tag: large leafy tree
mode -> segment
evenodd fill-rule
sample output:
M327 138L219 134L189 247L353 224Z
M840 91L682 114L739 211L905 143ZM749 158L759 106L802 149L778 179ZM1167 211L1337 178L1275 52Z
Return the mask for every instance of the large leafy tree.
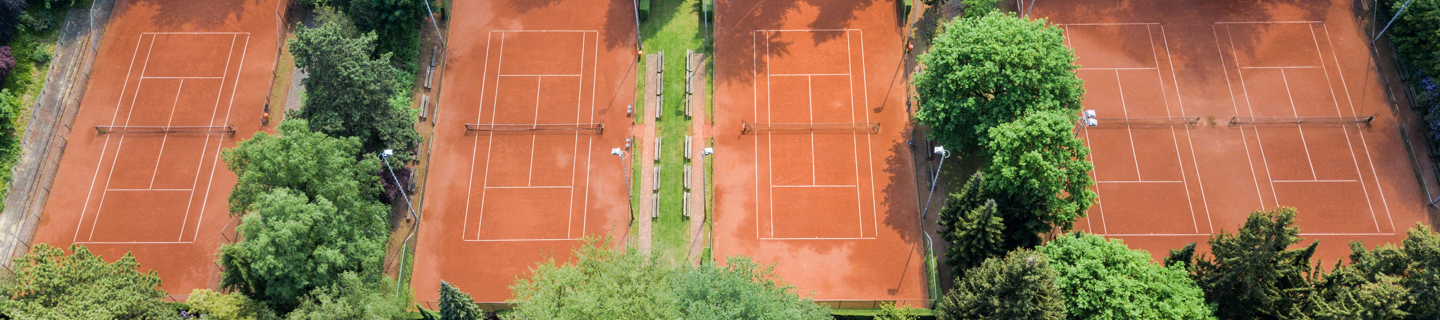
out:
M1411 65L1423 71L1427 76L1440 77L1440 1L1434 0L1389 0L1378 2L1390 10L1381 11L1391 15L1400 14L1389 30L1389 35L1395 46L1395 50ZM1399 13L1399 9L1408 2L1408 6L1403 13Z
M706 263L701 266L671 265L659 260L649 259L633 250L618 251L610 249L607 241L592 238L575 251L574 263L560 264L553 260L541 263L533 269L529 278L521 278L511 287L515 294L513 311L509 316L518 319L663 319L683 318L696 319L829 319L828 312L812 302L791 293L793 288L780 280L769 267L763 268L748 259L730 258L725 267Z
M1043 20L1028 20L1004 13L992 12L976 18L958 19L944 25L944 31L933 39L931 50L918 58L923 68L912 76L920 107L916 115L917 121L929 127L931 136L943 144L958 149L976 149L987 145L992 137L988 132L992 127L1021 118L1027 114L1043 111L1057 111L1067 114L1078 114L1083 93L1082 82L1076 77L1073 51L1063 44L1062 31Z
M298 116L308 120L312 129L333 136L359 138L367 153L389 148L406 155L416 147L420 137L413 127L417 114L410 108L408 97L403 95L405 84L396 83L400 72L389 64L390 54L383 54L373 58L376 36L373 32L354 36L350 35L346 27L338 23L327 23L315 28L300 28L290 42L290 51L295 57L296 65L309 74L302 82L306 89L306 98Z
M937 319L1026 319L1057 320L1066 318L1066 304L1057 285L1057 274L1046 257L1032 250L1023 249L1013 251L1006 256L989 259L957 281L954 288L941 299L937 308Z
M1407 232L1408 236L1400 248L1386 244L1369 251L1359 242L1351 242L1352 253L1349 266L1339 266L1316 285L1321 305L1316 309L1337 314L1367 314L1374 318L1395 318L1405 315L1420 319L1440 318L1440 237L1427 226L1419 224Z
M407 310L410 306L408 291L403 295L397 295L394 290L395 284L388 278L377 274L363 275L352 272L345 272L340 274L337 281L329 286L318 288L309 294L299 307L287 315L287 319L296 320L373 320L410 319Z
M230 168L240 176L231 198L232 210L245 215L238 229L243 241L221 246L222 285L264 302L278 311L285 312L297 306L305 293L337 283L344 272L355 272L361 275L380 274L385 242L388 235L387 208L377 200L379 191L375 175L378 165L374 159L359 160L359 143L353 138L333 138L309 130L303 120L287 120L280 125L278 136L261 133L223 154Z
M1188 261L1193 278L1204 291L1207 302L1217 306L1216 315L1223 319L1286 318L1302 316L1313 293L1312 281L1318 272L1311 267L1311 260L1319 241L1300 249L1289 249L1300 241L1299 229L1293 226L1295 219L1295 209L1283 207L1268 212L1258 211L1252 212L1243 225L1235 234L1223 232L1208 239L1211 249L1210 256L1188 257L1183 255L1186 251L1177 251L1165 260L1173 262Z
M446 282L442 281L440 290L439 315L441 320L475 320L484 318L485 314L474 302L473 298L470 295L463 292Z
M264 320L275 319L276 315L262 303L253 300L242 294L236 293L225 294L206 289L198 289L191 292L185 302L189 307L191 313L199 315L208 320Z
M1046 232L1052 228L1070 229L1075 219L1082 216L1097 196L1089 188L1095 184L1088 173L1094 167L1086 158L1090 152L1079 139L1075 138L1072 117L1062 111L1047 111L1029 114L1018 120L998 125L989 130L987 148L992 154L991 162L983 169L985 176L983 187L986 196L995 199L1006 224L1007 241L1013 247L1030 247L1040 244L1038 234Z
M1138 250L1131 250L1118 240L1107 240L1098 236L1078 232L1055 239L1035 249L1049 258L1052 267L1057 273L1057 286L1064 297L1071 319L1214 319L1213 313L1206 304L1203 294L1181 265L1163 267L1153 263L1149 253Z
M165 307L162 300L166 293L159 288L161 280L154 270L144 273L137 271L138 263L128 252L113 263L106 262L83 245L73 244L68 248L73 254L67 256L62 249L44 243L35 245L31 252L13 262L14 276L0 287L0 318L27 319L161 319L175 316L174 310Z

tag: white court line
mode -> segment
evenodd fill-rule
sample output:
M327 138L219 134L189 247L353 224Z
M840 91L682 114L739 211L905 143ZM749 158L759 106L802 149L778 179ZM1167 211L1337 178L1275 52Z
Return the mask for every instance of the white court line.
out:
M1202 207L1205 211L1208 226L1211 233L1215 232L1208 205L1208 198L1204 190L1203 179L1199 171L1199 166L1190 129L1186 126L1185 131L1187 137L1187 141L1192 155L1192 164L1194 167L1196 176L1202 199ZM1163 25L1161 25L1162 39L1164 43L1167 54L1167 59L1175 88L1178 106L1182 117L1187 116L1184 108L1183 97L1179 88L1178 77L1174 69L1173 55L1168 45L1168 38Z
M462 242L518 242L541 241L576 241L580 238L537 238L535 239L463 239Z
M758 34L759 30L752 31L752 114L758 121L758 83L759 79L758 74L758 62L760 58L758 54ZM760 197L759 190L761 189L759 179L759 158L754 160L755 172L755 180L754 197L755 201L756 233L757 238L761 238L760 223ZM751 155L759 155L758 147L760 138L756 136L752 145L755 152ZM768 93L768 73L767 75L767 95Z
M1302 126L1296 126L1301 138L1302 146L1305 152L1307 163L1314 179L1318 179L1318 174L1317 174L1313 164L1313 157L1308 149L1308 143ZM1298 111L1296 108L1293 98L1293 94L1288 83L1288 78L1283 69L1281 69L1282 80L1285 86L1286 93L1290 103L1293 115L1299 117ZM1257 132L1257 141L1262 138L1258 138L1258 133ZM1272 175L1272 181L1274 180Z
M1248 22L1214 22L1214 24L1307 24L1320 23L1320 21L1252 21Z
M119 155L123 149L125 139L121 138L117 143L117 147L116 152L111 161L112 165L107 174L107 178L104 189L108 189L112 179L116 162L118 162ZM102 192L99 202L97 205L97 210L91 230L87 236L87 240L93 239L93 233L98 222L100 212L103 208L103 203L106 198L106 194ZM135 97L132 97L132 101L124 125L128 125L134 110L135 102L138 98L140 88L143 83L143 79L139 79L137 85ZM148 61L150 56L153 51L153 45L156 37L152 35L150 44L147 48L147 53L145 62L142 67L141 75L143 75L148 68ZM123 91L121 101L123 102ZM101 157L103 163L103 153ZM132 65L134 58L132 56ZM118 114L118 106L117 108L117 116Z
M1181 173L1182 177L1181 181L1186 197L1192 220L1192 224L1194 232L1198 232L1198 221L1195 215L1193 200L1188 187L1188 178L1185 173L1183 161L1179 147L1179 143L1178 138L1175 133L1175 127L1169 127L1177 160L1177 170ZM1169 101L1165 96L1166 89L1163 82L1163 74L1160 70L1160 66L1153 36L1153 32L1150 26L1146 26L1147 35L1152 53L1152 60L1155 65L1155 69L1157 76L1157 82L1160 88L1161 96L1164 102L1166 115L1168 117L1172 117ZM1167 59L1169 54L1167 50ZM1177 90L1177 98L1179 93Z
M154 182L159 174L159 164L163 159L166 143L168 140L168 134L162 134L162 142L156 156L155 164L152 168L152 178L149 183L148 188L154 188ZM180 80L177 89L174 100L172 102L172 109L168 117L166 126L170 126L173 125L174 114L178 106L178 101L183 91L184 80Z
M555 77L560 76L573 77L577 77L584 76L581 74L500 74L499 77L543 77L550 76Z
M771 77L784 76L845 76L850 76L853 74L847 73L787 73L785 74L772 74L766 75Z
M1232 107L1236 115L1240 114L1238 108L1238 102L1235 98L1235 94L1232 84L1228 75L1228 67L1224 60L1223 48L1219 40L1218 33L1218 28L1212 25L1212 35L1214 35L1218 56L1222 64L1222 73L1226 79L1227 87L1232 103ZM1263 195L1258 183L1258 177L1254 169L1252 156L1248 147L1248 139L1242 127L1240 131L1245 147L1244 149L1247 157L1247 163L1252 173L1252 178L1260 205L1260 209L1264 209Z
M471 206L471 199L473 195L473 177L475 170L475 162L478 149L479 135L475 135L472 139L472 158L467 179L467 196L465 200L465 209L462 221L462 225L461 240L466 240L465 232L468 227L468 216ZM493 39L493 32L487 33L486 52L483 68L482 77L482 83L480 90L482 95L477 104L477 113L475 123L480 123L483 113L483 97L488 79L488 63L490 52L489 46Z
M233 57L234 46L239 35L232 35L231 44L227 54L226 64L222 72L220 87L216 94L215 102L212 106L212 113L210 117L210 125L215 125L214 121L218 110L218 106L223 96L223 91L224 79L228 74L229 68ZM188 225L188 219L193 206L194 194L192 190L192 193L187 201L186 214L182 222L182 230L177 237L177 241L183 239L184 227ZM197 170L203 167L203 161L204 155L209 146L210 139L203 139L204 143L202 147L200 159L197 159ZM201 214L201 218L197 218L196 231L192 239L198 238L199 229L204 213L204 206L200 208ZM191 189L197 188L200 175L197 173L193 179ZM217 143L217 148L221 148L223 143ZM207 192L209 185L212 181L207 180ZM204 196L208 200L208 191ZM247 34L247 46L249 39ZM237 84L240 79L236 78ZM207 202L202 200L202 204Z
M141 79L182 79L180 80L189 79L224 79L224 76L218 77L214 77L192 76L142 76ZM233 39L231 43L233 44ZM233 52L233 45L232 49Z
M1272 180L1273 182L1288 183L1307 183L1311 182L1320 183L1349 182L1360 182L1357 180L1322 180L1318 179L1316 180Z
M860 232L860 236L864 238L863 221L863 204L858 200L862 198L859 186L860 181L859 174L858 147L858 137L851 135L852 139L852 148L856 149L856 152L852 153L852 157L856 187L855 192L857 200L857 228ZM850 113L852 123L856 122L855 112L854 108L855 104L854 97L853 57L852 42L850 32L846 31L847 62L847 84L850 90L848 96L850 100Z
M576 99L576 123L582 118L583 94L585 88L583 83L584 67L587 57L584 45L589 42L589 33L596 33L595 49L589 57L592 61L598 52L598 30L493 30L487 36L487 44L493 42L493 34L498 31L502 34L498 55L495 91L492 96L491 123L494 124L498 108L499 85L501 77L537 77L536 99L532 125L539 124L540 104L544 77L582 77L577 83L579 87ZM577 74L499 74L502 67L507 32L567 32L582 33L579 55L580 66ZM526 186L488 186L490 162L493 157L494 133L489 133L488 138L484 175L481 191L475 192L473 186L478 150L479 134L474 137L472 143L472 158L467 190L466 209L463 221L461 241L545 241L548 239L499 239L479 240L483 223L484 208L489 189L569 189L570 194L567 198L567 238L556 238L552 240L575 240L579 237L569 237L574 233L573 218L576 203L574 202L576 175L580 167L578 147L580 138L576 132L572 146L572 169L569 186L532 186L538 136L532 136L530 159L527 163L529 167ZM471 205L471 197L477 193L481 194L475 239L467 239L464 231L468 226L468 217ZM593 150L594 136L587 141L587 158L584 163L587 185L589 180L590 158L593 154ZM480 90L487 90L489 77L488 62L491 50L486 50L484 74ZM584 215L581 233L588 224L588 199L589 189L586 188ZM477 109L477 123L483 119L483 96ZM594 85L598 79L592 78L591 118L594 111ZM596 69L596 63L591 63L592 71Z
M590 171L594 152L595 136L590 136L587 142L587 156L585 164L585 184L583 185L585 189L584 198L582 205L582 236L588 225L588 210ZM589 114L591 122L596 122L595 107L596 101L595 97L597 89L598 77L598 58L595 58L592 64L592 85L590 90L592 92L590 113ZM592 46L593 48L592 55L598 55L598 48L599 36L598 31L595 34L596 40ZM583 90L577 94L583 96ZM583 66L581 71L583 74ZM583 78L579 80L583 82Z
M1138 25L1160 25L1160 23L1063 23L1061 24L1055 24L1055 25L1067 27L1070 26L1115 26Z
M237 68L236 80L232 86L231 98L227 104L227 110L225 114L225 118L221 123L229 123L229 118L234 105L234 99L238 90L238 86L241 78L240 77L243 72L243 62L248 53L248 40L250 40L249 33L246 33L246 43L242 50L242 54L240 58L241 67ZM214 173L221 157L220 153L224 150L217 145L217 149L214 157L212 161L212 170L207 183L204 199L201 207L202 213L204 207L208 205L209 193L214 181ZM198 226L203 222L204 216L203 213L197 220L197 227L196 231L192 237L192 241L198 238L199 230ZM233 38L231 54L233 55ZM227 61L227 70L228 68L228 59Z
M1236 60L1237 66L1237 71L1241 83L1242 91L1247 103L1247 109L1254 118L1253 102L1251 102L1248 93L1248 88L1243 76L1243 69L1241 69L1238 52L1234 47L1233 33L1227 25L1227 37L1228 41L1231 45L1232 57ZM1268 159L1264 151L1263 140L1257 129L1252 128L1257 136L1257 146L1259 147L1263 165L1266 169L1267 179L1270 183L1272 194L1272 199L1276 202L1276 207L1280 207L1278 196L1273 183L1273 171L1268 164ZM1261 199L1262 204L1261 209L1264 210L1263 199L1263 195ZM1248 153L1248 142L1246 146ZM1242 132L1245 129L1241 128Z
M1321 66L1242 66L1239 68L1246 69L1305 69L1309 69L1324 68Z
M196 242L192 241L136 241L132 242L116 241L78 241L74 243L83 244L119 244L134 245L157 244L192 244Z
M1357 123L1356 128L1366 155L1369 164L1376 184L1377 190L1382 201L1382 206L1385 210L1393 234L1395 230L1393 217L1388 206L1388 199L1384 196L1383 186L1380 182L1379 178L1374 166L1374 161L1365 138L1364 133ZM1327 41L1332 52L1333 62L1337 69L1337 75L1340 79L1342 83L1342 90L1345 94L1352 113L1352 116L1356 114L1354 104L1348 89L1348 85L1343 74L1343 70L1339 64L1338 56L1335 51L1335 47L1330 37L1328 30L1328 26L1321 24L1322 28L1325 32L1327 36Z
M783 237L777 238L774 237L770 238L762 238L759 240L779 240L783 241L796 240L872 240L877 238L875 237L823 237L809 238L787 237Z
M812 159L811 163L812 171L812 185L818 184L817 161L815 143L815 135L813 131L810 134L810 148ZM815 123L814 119L813 96L813 78L808 76L807 77L807 103L809 114L809 123Z
M1299 235L1322 236L1392 236L1398 233L1390 233L1299 233Z
M773 186L774 182L773 147L773 136L767 134L767 170L768 184ZM767 188L769 204L770 224L770 236L774 238L774 204L773 188ZM767 122L773 122L773 103L771 85L767 77L766 85L767 89ZM765 59L767 63L767 75L770 74L770 57L771 31L766 31L766 50Z
M1186 183L1183 181L1120 181L1096 181L1096 183L1182 183Z
M249 32L145 32L141 34L143 35L147 34L152 35L217 35L249 35Z
M878 201L876 197L874 173L874 160L873 143L874 135L866 135L867 141L866 151L869 162L869 175L870 177L869 184L871 188L872 208L872 222L873 234L878 237ZM868 85L864 85L864 81L868 80L868 67L863 49L865 48L863 31L856 29L860 34L861 61L862 71L862 84L861 88L864 96L865 108L861 110L865 113L866 123L871 123L870 116L872 110L869 106ZM924 232L922 227L922 233Z
M857 188L859 185L824 185L813 184L809 185L771 185L771 187L776 188L839 188L843 187L850 188Z
M177 191L193 191L193 189L172 189L174 188L168 189L164 188L158 189L151 188L149 189L106 189L105 192L128 192L151 191L160 191L164 192Z
M1134 233L1130 234L1102 234L1107 237L1112 236L1137 237L1138 236L1157 236L1161 237L1168 236L1211 236L1211 234L1191 233L1137 233L1139 234Z
M1137 180L1144 180L1139 167L1139 161L1133 136L1133 131L1132 127L1127 126L1126 129L1128 137L1128 141L1130 145L1132 153L1132 158L1136 160L1136 165L1135 167L1137 175ZM1123 85L1123 81L1120 77L1119 70L1114 71L1117 82L1117 86L1122 108L1122 114L1129 119L1128 108L1125 101Z
M90 185L85 202L82 206L80 217L75 234L72 238L72 242L78 241L78 235L83 224L85 215L88 211L88 205L95 189L95 183L98 182L98 174L103 163L104 155L108 149L110 136L106 134L102 148L101 156L92 175L92 182ZM121 99L118 99L111 120L110 125L114 125L115 121L118 117L118 112L124 100L124 94L127 90L130 77L136 57L138 57L138 49L144 38L142 33L137 39L136 47L132 53L132 59L128 68L125 80L122 85L121 95ZM107 188L108 186L108 175L107 177ZM139 84L137 82L137 92Z
M1081 68L1077 68L1077 70L1150 70L1154 69L1158 70L1158 68L1146 67L1113 67L1115 68L1107 67L1083 67Z
M757 30L755 31L776 32L831 32L854 31L860 31L860 29L773 29L765 30Z

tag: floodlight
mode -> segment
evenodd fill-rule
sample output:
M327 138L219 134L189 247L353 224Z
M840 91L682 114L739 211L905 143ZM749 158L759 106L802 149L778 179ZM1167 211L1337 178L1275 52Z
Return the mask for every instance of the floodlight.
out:
M392 149L386 149L382 151L382 155L387 157L389 156L393 156L393 154L394 154Z
M1097 117L1096 112L1096 111L1092 109L1093 110L1085 110L1084 113L1085 117L1089 118L1093 118Z
M707 147L702 150L702 156L707 156L713 154L714 152L713 148Z
M620 148L612 148L611 153L613 155L618 156L622 156L623 158L624 151Z
M946 152L946 150L942 147L944 146L936 146L934 149L934 153L937 154L945 154Z
M1085 121L1086 126L1097 126L1098 124L1098 120L1094 118L1093 118L1086 119L1086 123Z

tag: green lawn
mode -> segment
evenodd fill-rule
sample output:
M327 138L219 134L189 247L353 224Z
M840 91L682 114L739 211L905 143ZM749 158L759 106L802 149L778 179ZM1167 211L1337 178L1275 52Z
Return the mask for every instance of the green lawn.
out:
M648 54L663 51L665 67L662 114L657 127L657 136L664 140L659 164L661 171L659 199L660 218L655 220L652 226L652 252L666 261L679 262L687 258L689 247L689 220L682 216L683 190L683 169L688 162L683 155L684 140L692 124L683 112L686 50L708 52L705 41L707 31L703 30L699 18L700 0L671 1L652 1L650 18L640 24L644 51ZM640 213L640 218L648 218L650 213ZM701 174L701 170L693 169L692 174Z

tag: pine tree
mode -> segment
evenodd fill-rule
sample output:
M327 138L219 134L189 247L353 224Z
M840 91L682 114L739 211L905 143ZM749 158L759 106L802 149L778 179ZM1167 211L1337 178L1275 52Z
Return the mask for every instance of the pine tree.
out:
M446 282L442 281L440 291L439 312L441 320L473 320L484 319L485 313L474 302L472 297Z
M1282 207L1269 212L1257 211L1252 213L1240 230L1233 234L1223 233L1210 237L1212 259L1196 259L1193 269L1193 277L1205 292L1206 301L1217 306L1216 315L1223 319L1286 318L1300 315L1313 290L1311 281L1315 274L1310 261L1318 245L1318 241L1303 249L1287 249L1301 240L1298 228L1294 227L1295 209Z
M947 263L951 266L951 275L958 277L968 270L978 266L987 259L1004 255L1008 248L1004 242L1003 232L1005 228L1003 220L998 211L995 201L987 200L983 205L968 212L952 234L946 254Z
M1058 320L1066 318L1066 305L1056 283L1058 275L1045 256L1031 250L1016 250L1002 258L989 259L957 281L954 289L945 295L937 307L937 320L961 319L1027 319Z

